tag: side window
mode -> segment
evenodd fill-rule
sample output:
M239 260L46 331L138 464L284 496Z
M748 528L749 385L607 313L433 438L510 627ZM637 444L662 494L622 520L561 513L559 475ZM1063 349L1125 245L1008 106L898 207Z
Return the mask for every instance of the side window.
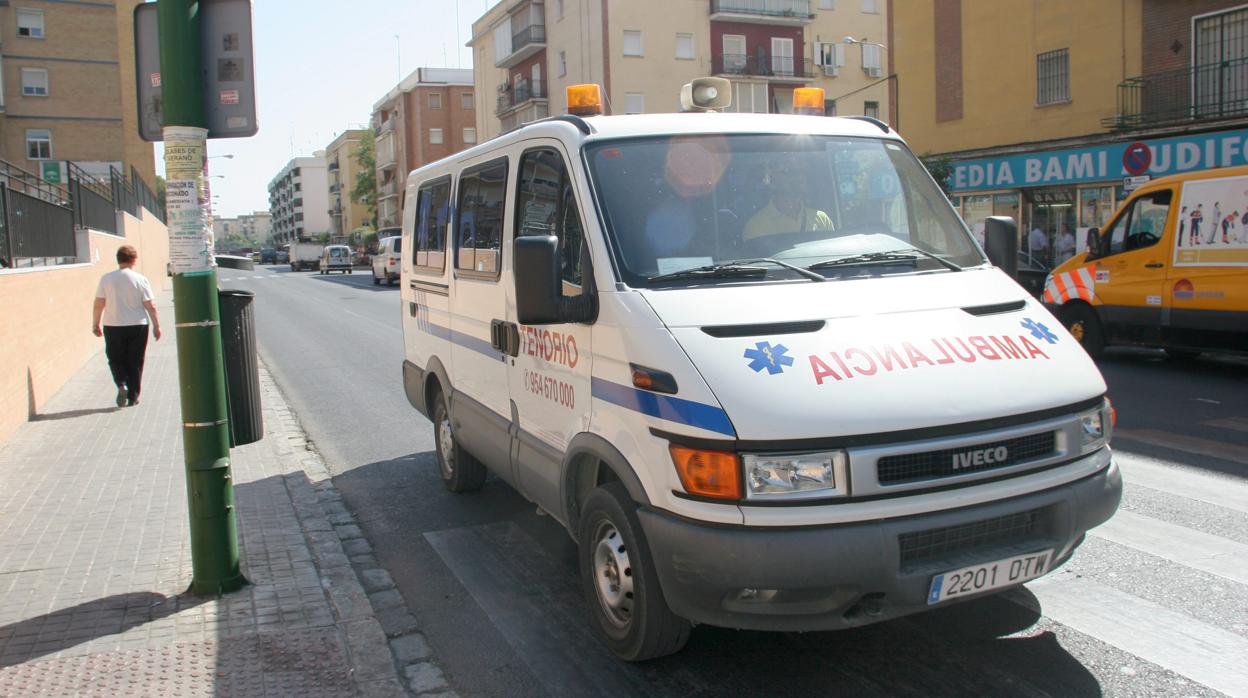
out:
M417 210L412 249L412 261L416 271L441 274L445 265L446 233L450 217L450 178L445 178L425 185L418 190L417 199Z
M1106 256L1149 247L1156 244L1162 237L1172 198L1172 192L1168 190L1144 195L1133 200L1128 208L1102 234L1103 245L1107 245Z
M460 175L456 222L456 268L461 271L497 278L500 268L501 242L508 161L504 158Z
M526 152L521 161L516 204L516 236L529 235L555 235L559 240L559 253L564 296L580 296L582 283L581 252L583 241L583 231L572 183L561 155L555 150L544 148Z

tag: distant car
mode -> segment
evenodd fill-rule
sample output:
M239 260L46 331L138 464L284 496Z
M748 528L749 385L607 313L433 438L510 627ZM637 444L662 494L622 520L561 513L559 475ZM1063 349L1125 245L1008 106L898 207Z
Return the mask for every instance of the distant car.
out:
M319 270L322 275L335 271L351 274L352 270L351 249L345 245L327 245L323 249L319 264Z
M281 265L289 263L289 253L286 249L276 250L275 257L275 264Z
M262 248L260 252L260 258L259 260L261 264L273 264L277 263L277 250L274 248Z
M387 237L379 240L379 250L371 259L373 285L379 285L384 280L387 285L392 285L397 282L400 276L401 258L401 237Z

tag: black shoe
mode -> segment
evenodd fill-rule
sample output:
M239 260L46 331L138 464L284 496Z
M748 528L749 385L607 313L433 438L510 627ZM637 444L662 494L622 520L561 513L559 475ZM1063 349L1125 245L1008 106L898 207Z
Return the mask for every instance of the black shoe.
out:
M128 399L128 406L132 406L130 407L136 406L139 404L139 400L136 396L136 398Z
M126 406L128 399L127 387L123 384L123 385L118 386L118 392L116 398L116 404L118 407L122 407Z

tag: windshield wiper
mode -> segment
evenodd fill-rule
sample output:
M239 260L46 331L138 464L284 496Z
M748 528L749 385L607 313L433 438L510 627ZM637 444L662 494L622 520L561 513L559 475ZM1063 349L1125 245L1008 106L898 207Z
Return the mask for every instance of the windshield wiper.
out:
M754 258L737 260L677 271L648 277L647 281L657 281L682 278L748 276L767 273L762 267L748 266L753 264L766 262L788 269L802 276L812 280L822 282L828 280L823 276L809 269L771 258Z
M952 271L962 271L961 267L935 254L916 248L907 248L907 249L867 253L826 260L809 265L807 269L816 269L840 266L850 266L876 264L884 264L894 262L915 262L919 260L914 253L934 260Z

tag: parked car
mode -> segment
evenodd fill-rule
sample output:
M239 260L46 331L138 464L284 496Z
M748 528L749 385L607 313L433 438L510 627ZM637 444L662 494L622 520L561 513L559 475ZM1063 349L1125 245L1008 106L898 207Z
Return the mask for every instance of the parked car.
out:
M337 271L348 274L352 274L352 251L345 245L327 245L323 249L319 264L319 270L321 274L327 274L333 271Z
M384 280L387 285L392 285L397 282L400 276L401 262L401 249L402 237L387 237L379 241L379 251L371 258L372 279L374 285L380 285Z
M275 263L279 265L289 264L289 252L285 249L278 249L276 253Z
M277 250L274 248L263 248L260 252L260 258L259 260L261 264L273 264L277 263Z

